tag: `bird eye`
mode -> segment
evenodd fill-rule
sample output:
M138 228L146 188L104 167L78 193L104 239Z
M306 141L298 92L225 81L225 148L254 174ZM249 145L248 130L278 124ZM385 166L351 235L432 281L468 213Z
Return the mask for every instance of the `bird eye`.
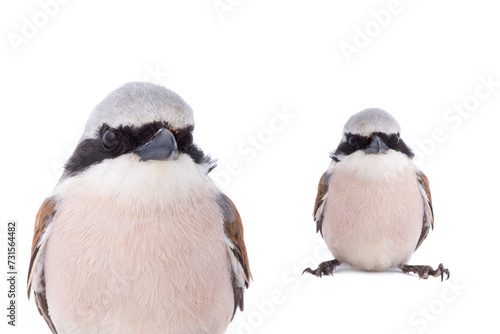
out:
M356 137L352 136L350 138L349 136L348 142L351 147L355 147L357 145L357 141Z
M114 130L109 129L107 130L106 130L102 138L104 148L109 150L116 146L118 142L118 139L116 134Z
M397 146L398 144L399 146L399 143L400 139L398 135L393 135L391 139L392 143Z

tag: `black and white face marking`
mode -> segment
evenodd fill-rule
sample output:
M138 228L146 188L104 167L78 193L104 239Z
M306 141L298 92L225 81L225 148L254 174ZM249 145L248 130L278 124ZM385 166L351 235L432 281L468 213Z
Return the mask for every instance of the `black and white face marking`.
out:
M345 136L346 140L341 142L334 153L330 157L337 162L339 161L339 156L346 156L362 149L367 154L381 154L385 153L390 149L400 152L406 155L411 159L415 156L412 151L404 142L400 137L399 133L393 134L387 134L379 132L374 132L369 136L363 136L358 134L346 133Z
M214 161L193 143L193 138L192 133L194 126L189 126L182 129L172 130L167 123L159 122L152 122L139 127L127 126L120 126L116 128L111 128L107 124L103 124L97 133L95 138L88 138L80 142L65 166L65 172L70 175L74 175L79 173L91 166L97 164L106 159L112 159L136 151L143 161L152 159L161 160L164 155L166 160L173 154L188 154L196 164L206 164L210 165L209 172L215 167ZM172 146L172 151L170 155L160 149L153 152L155 153L147 152L144 148L153 144L145 145L148 143L152 143L158 139L161 141L163 147L165 142Z

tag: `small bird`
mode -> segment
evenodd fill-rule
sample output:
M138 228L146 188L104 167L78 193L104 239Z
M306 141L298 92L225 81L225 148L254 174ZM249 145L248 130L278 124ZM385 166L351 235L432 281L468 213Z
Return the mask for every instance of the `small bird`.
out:
M433 209L428 179L413 162L414 154L400 136L400 125L393 116L381 109L370 108L353 115L344 126L342 139L336 150L330 156L332 160L331 164L320 180L313 215L318 229L335 259L321 263L316 270L308 268L303 271L319 277L323 275L331 275L336 266L342 263L346 263L359 270L372 271L382 271L396 265L405 273L414 272L421 278L449 276L450 272L441 263L436 270L429 266L406 264L414 252L421 245L434 225Z
M193 143L194 118L192 110L179 95L163 87L149 83L135 82L126 84L109 94L91 113L80 141L65 166L63 174L52 193L43 203L36 217L28 279L28 299L33 289L37 307L53 333L224 333L238 307L243 311L243 295L251 277L240 216L234 204L209 178L208 174L215 166L215 162Z

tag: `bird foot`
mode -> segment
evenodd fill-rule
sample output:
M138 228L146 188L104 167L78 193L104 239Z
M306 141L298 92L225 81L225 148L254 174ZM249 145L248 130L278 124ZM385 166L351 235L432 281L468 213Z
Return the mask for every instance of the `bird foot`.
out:
M320 264L316 270L312 270L311 268L306 268L303 272L302 274L306 273L305 272L309 273L318 277L322 277L324 275L332 275L333 270L338 266L341 262L335 259L330 261L326 261Z
M426 279L430 276L437 277L441 277L442 282L446 274L446 280L448 280L450 276L450 272L446 267L445 269L442 263L434 270L431 266L421 265L399 265L398 267L405 273L413 272L417 274L421 278Z

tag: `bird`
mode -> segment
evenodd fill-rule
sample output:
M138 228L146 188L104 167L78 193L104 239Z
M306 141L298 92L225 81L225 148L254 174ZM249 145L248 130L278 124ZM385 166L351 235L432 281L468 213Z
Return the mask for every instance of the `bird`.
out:
M129 82L113 91L92 110L76 148L66 163L61 177L50 196L45 199L36 216L27 284L29 300L31 289L39 311L53 333L224 333L238 308L244 308L244 290L248 288L251 277L241 218L234 204L207 175L217 164L193 142L194 118L192 109L179 95L163 86L145 82Z
M450 271L441 264L435 269L426 265L409 265L408 261L426 238L430 230L434 228L434 214L428 177L413 162L414 153L400 136L401 128L395 117L380 108L369 108L352 115L344 126L342 138L336 150L330 154L331 164L320 179L313 214L317 233L319 231L334 259L320 264L317 269L306 268L303 272L318 276L331 275L338 265L345 263L356 269L364 271L383 271L396 266L406 273L414 273L424 280L431 276L445 278L450 276Z

